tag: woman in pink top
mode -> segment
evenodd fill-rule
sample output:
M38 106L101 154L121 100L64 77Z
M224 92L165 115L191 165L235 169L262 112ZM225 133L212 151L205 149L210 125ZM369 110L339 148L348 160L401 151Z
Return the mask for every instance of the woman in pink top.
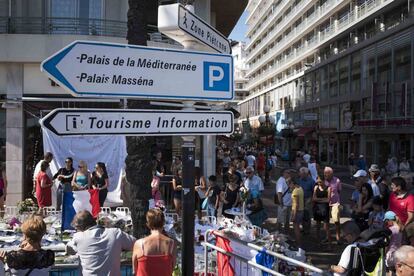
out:
M163 229L165 221L164 215L162 211L158 209L151 209L146 213L147 227L151 229L151 234L147 237L136 241L133 250L132 260L134 275L139 276L149 276L153 275L160 276L171 276L175 265L177 249L175 242L163 233Z

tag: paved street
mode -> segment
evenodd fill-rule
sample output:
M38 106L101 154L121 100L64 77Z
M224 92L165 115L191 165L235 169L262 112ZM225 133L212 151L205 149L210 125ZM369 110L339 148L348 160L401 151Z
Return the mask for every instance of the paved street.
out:
M310 235L304 236L303 239L303 248L311 258L313 264L322 269L328 269L330 264L336 264L338 261L344 247L344 245L338 246L334 241L334 243L329 250L326 245L322 245L319 240L316 239L315 228L314 222L312 222L312 227ZM263 201L269 217L264 226L271 232L276 231L275 227L277 208L273 201L273 197L275 190L275 185L270 186L266 186L265 189ZM341 217L341 223L349 219L349 212L347 215L346 208L347 204L349 204L349 199L353 191L350 184L352 183L351 179L349 178L348 171L344 169L334 169L335 173L335 176L339 177L347 185L343 185L343 190L341 194L341 202L345 206L342 219ZM333 239L335 234L334 225L331 225L331 232ZM291 227L290 236L293 237L293 230ZM275 181L278 179L271 179Z

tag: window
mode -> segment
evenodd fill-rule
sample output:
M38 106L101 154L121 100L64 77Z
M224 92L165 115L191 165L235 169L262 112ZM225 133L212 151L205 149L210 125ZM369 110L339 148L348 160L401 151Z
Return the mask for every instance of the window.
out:
M348 74L349 64L348 66L349 58L347 57L343 58L339 61L339 93L340 95L344 95L348 93Z
M359 52L352 54L351 61L351 91L349 92L358 94L360 91L361 70L361 56L360 52Z
M338 71L337 64L338 66L337 62L334 62L329 65L329 93L330 97L334 97L337 96L338 91L338 80L337 69Z
M403 81L410 80L411 76L411 48L410 46L406 46L406 47L395 50L395 69L394 74L395 82L399 82Z

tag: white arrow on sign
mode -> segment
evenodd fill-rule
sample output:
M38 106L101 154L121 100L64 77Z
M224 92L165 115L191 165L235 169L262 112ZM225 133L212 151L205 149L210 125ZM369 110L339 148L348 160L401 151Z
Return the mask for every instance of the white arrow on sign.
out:
M170 5L161 5L158 9L158 28L160 32L177 41L182 44L186 41L195 39L203 44L207 46L205 50L213 49L221 53L231 54L231 46L229 40L217 30L180 4L172 4Z
M176 135L198 135L229 134L233 133L233 113L228 111L192 111L170 110L141 110L127 109L123 110L115 109L69 109L59 108L53 110L46 116L40 120L40 124L57 135L64 136L99 135L155 136Z
M227 55L146 47L109 43L85 41L75 41L41 63L41 70L47 73L53 80L76 96L128 97L197 100L220 101L233 99L233 61L231 56Z

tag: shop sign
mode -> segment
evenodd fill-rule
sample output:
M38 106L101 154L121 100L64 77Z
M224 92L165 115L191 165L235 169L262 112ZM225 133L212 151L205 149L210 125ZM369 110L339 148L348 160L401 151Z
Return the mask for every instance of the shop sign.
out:
M220 53L231 54L231 46L229 40L217 30L180 4L172 4L170 5L161 5L158 9L158 28L160 32L177 41L182 44L186 41L191 41L195 39L203 45L205 45L207 50L213 49Z
M382 119L379 119L375 120L360 120L357 122L358 126L363 126L361 127L368 126L379 127L387 125L388 126L401 126L412 125L413 123L414 122L410 119L392 119L386 120Z
M174 135L207 135L232 134L233 130L233 113L229 111L192 111L170 110L141 110L127 109L123 110L117 109L56 109L40 120L40 124L57 135L62 136L105 135L157 136Z
M318 114L316 113L304 113L304 116L303 117L305 121L316 121L318 118Z
M153 99L153 98L214 101L232 100L234 95L233 84L233 60L231 55L217 54L137 46L133 45L85 41L75 41L41 63L41 69L52 79L75 96L112 97L123 98L127 97Z

